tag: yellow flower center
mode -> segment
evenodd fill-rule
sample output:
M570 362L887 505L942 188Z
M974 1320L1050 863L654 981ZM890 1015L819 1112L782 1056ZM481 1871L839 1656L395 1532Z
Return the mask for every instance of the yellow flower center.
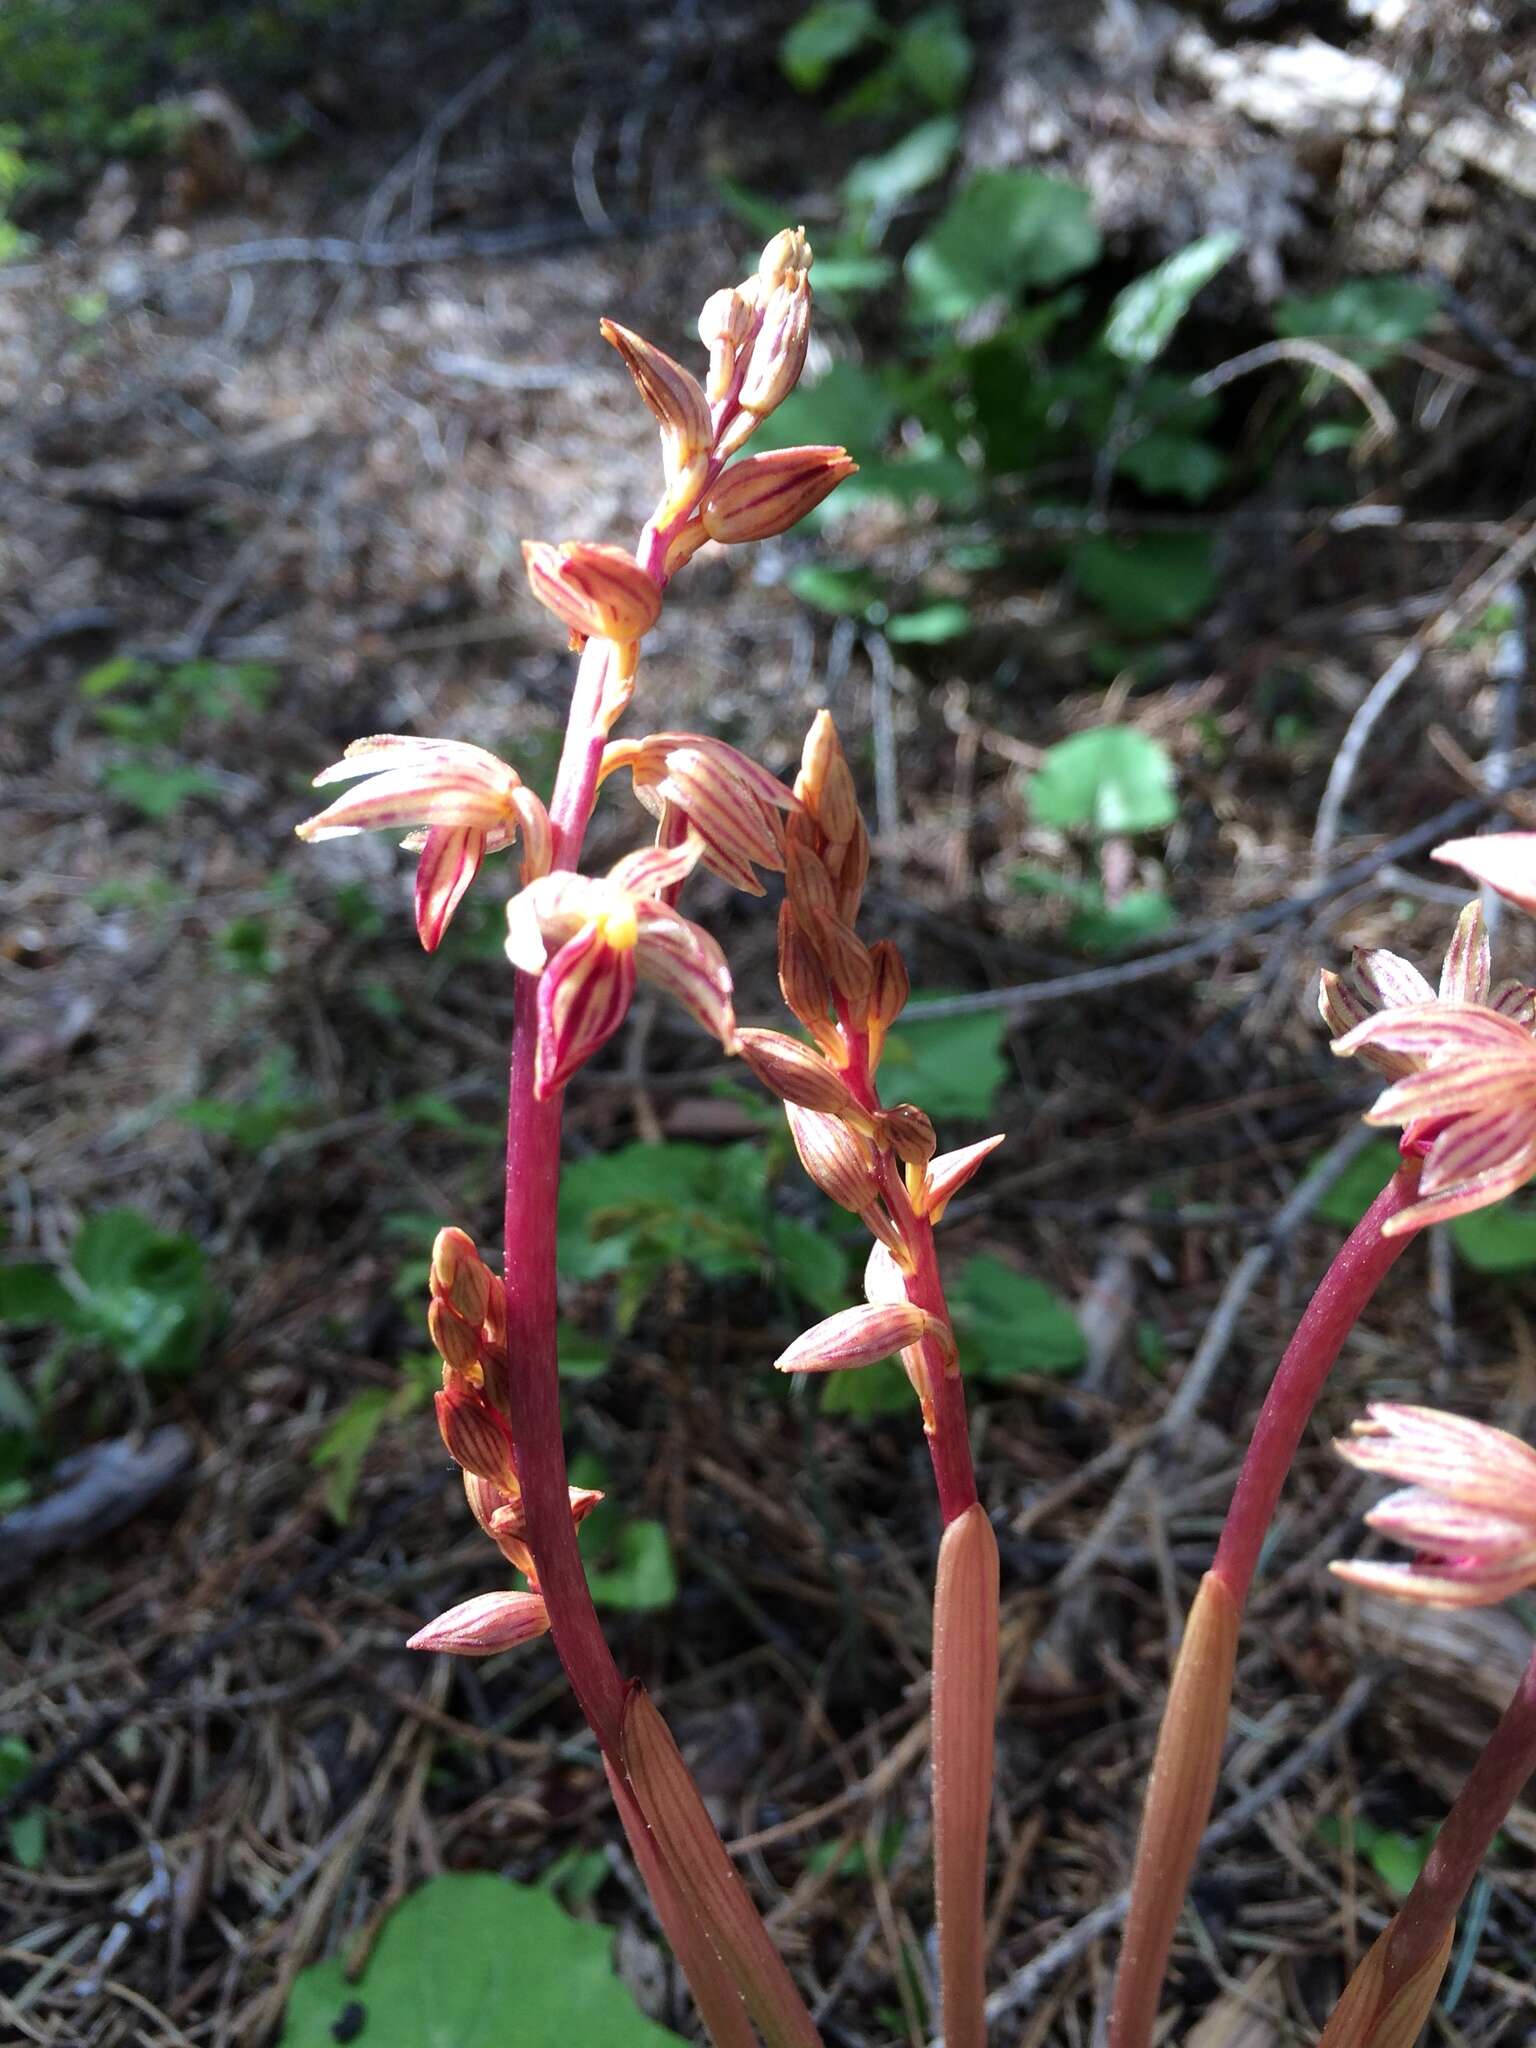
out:
M627 891L615 890L597 916L598 927L606 944L615 951L630 951L636 946L638 938L638 925L633 900Z

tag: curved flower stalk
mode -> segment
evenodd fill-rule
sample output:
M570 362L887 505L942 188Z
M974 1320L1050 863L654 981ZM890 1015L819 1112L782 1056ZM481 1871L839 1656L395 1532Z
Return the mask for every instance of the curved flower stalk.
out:
M807 1174L833 1201L860 1218L874 1240L865 1278L867 1304L838 1312L799 1337L776 1361L781 1372L812 1373L856 1369L898 1353L917 1397L944 1519L935 1598L932 1728L936 1906L945 2040L950 2048L979 2048L984 2041L984 1894L998 1670L998 1553L993 1529L977 1499L959 1362L935 1252L934 1229L946 1206L1002 1138L936 1158L934 1126L915 1104L883 1105L876 1080L885 1038L908 999L908 977L898 949L887 939L867 947L856 928L868 861L868 835L832 721L823 710L809 731L785 829L786 898L780 914L779 967L783 999L814 1043L759 1029L740 1033L738 1049L764 1085L782 1100L793 1141Z
M1335 1257L1280 1361L1245 1456L1211 1569L1202 1582L1173 1672L1138 1838L1125 1933L1109 2028L1110 2048L1146 2048L1152 2037L1167 1961L1219 1775L1241 1614L1290 1466L1340 1347L1414 1232L1431 1220L1491 1203L1536 1169L1536 1087L1527 1094L1526 1075L1536 1082L1536 996L1514 983L1494 984L1481 908L1473 902L1460 915L1435 989L1407 962L1385 951L1358 952L1350 975L1324 974L1319 1005L1339 1053L1361 1055L1392 1083L1369 1114L1372 1121L1405 1124L1402 1165Z
M1487 1605L1536 1583L1536 1451L1503 1431L1443 1412L1400 1404L1377 1403L1336 1448L1352 1465L1409 1482L1369 1512L1369 1525L1419 1550L1412 1564L1334 1564L1334 1573L1366 1589L1435 1607ZM1448 1814L1407 1899L1354 1973L1321 2038L1320 2048L1410 2048L1430 2011L1448 1962L1457 1915L1493 1839L1536 1767L1536 1659L1534 1655L1513 1697Z
M414 1646L484 1656L548 1632L602 1753L637 1860L720 2048L739 2048L753 2024L768 2042L812 2048L818 2036L652 1707L621 1677L600 1630L577 1544L577 1524L598 1498L567 1484L556 1353L555 1225L563 1087L618 1028L641 977L671 993L729 1052L737 1047L729 971L715 941L676 909L677 896L696 864L758 893L757 869L781 869L798 798L744 756L715 739L673 732L613 742L609 735L635 694L642 640L658 620L669 580L707 541L728 544L782 532L854 469L843 449L809 448L726 466L793 387L806 357L812 253L798 228L773 237L754 275L708 300L698 329L710 357L704 383L644 338L608 322L603 327L660 426L663 491L633 554L607 543L529 541L523 550L530 587L581 654L548 811L508 765L466 742L388 737L359 743L319 781L371 778L299 829L306 838L408 824L419 855L417 922L424 945L434 947L487 854L522 838L522 889L509 906L508 953L516 970L505 1186L505 1272L497 1278L460 1231L442 1234L434 1258L429 1326L445 1363L438 1422L477 1522L525 1584L465 1601L416 1634ZM656 845L624 858L603 878L579 875L577 865L600 780L623 766L657 822Z

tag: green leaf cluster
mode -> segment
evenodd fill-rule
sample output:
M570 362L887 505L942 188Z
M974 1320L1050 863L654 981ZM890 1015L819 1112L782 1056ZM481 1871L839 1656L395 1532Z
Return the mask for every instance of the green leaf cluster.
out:
M777 1280L793 1294L819 1308L842 1305L848 1258L840 1238L774 1214L769 1192L767 1152L761 1144L745 1141L722 1148L689 1143L635 1144L572 1162L563 1173L559 1201L559 1259L562 1275L573 1282L617 1277L616 1312L619 1329L628 1329L653 1286L666 1271L681 1264L710 1279L754 1276Z
M53 1326L62 1338L107 1351L123 1368L148 1374L183 1375L197 1364L212 1334L219 1307L201 1248L188 1237L162 1232L135 1210L115 1207L86 1220L77 1234L68 1266L61 1271L36 1263L0 1267L0 1324Z
M298 1973L278 2048L332 2048L342 2039L362 2048L509 2048L570 2048L573 2042L601 2043L609 2048L678 2048L679 2037L642 2017L613 1970L613 1933L598 1924L569 1917L546 1887L520 1885L493 1875L448 1873L432 1879L402 1902L387 1918L357 1979L350 1979L341 1960L324 1961Z

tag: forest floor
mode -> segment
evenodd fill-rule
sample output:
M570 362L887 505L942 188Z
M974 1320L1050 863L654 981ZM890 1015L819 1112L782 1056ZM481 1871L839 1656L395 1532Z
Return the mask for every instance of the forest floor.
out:
M511 997L493 885L428 959L409 928L407 862L383 839L300 847L309 779L359 733L468 737L548 780L572 664L521 584L520 540L637 532L658 486L653 430L596 324L609 313L690 361L696 306L749 261L753 237L718 206L718 172L821 209L852 148L777 73L783 9L744 2L557 41L492 9L313 81L308 146L215 199L140 163L96 182L0 280L0 777L11 844L0 928L5 1258L67 1267L82 1222L125 1207L200 1248L207 1270L175 1299L200 1334L193 1370L142 1370L155 1341L0 1327L10 1539L84 1453L71 1547L1 1563L0 1762L13 1833L1 1865L0 2036L79 2048L272 2040L299 1970L358 1947L420 1880L448 1869L559 1881L579 1911L619 1931L619 1970L648 2014L687 2033L692 2021L614 1827L601 1770L546 1644L484 1668L404 1651L423 1619L492 1582L422 1398L422 1259L433 1228L455 1221L499 1258L499 1146ZM1395 431L1332 496L1297 462L1218 513L1221 593L1148 681L1102 677L1056 557L982 577L964 636L925 647L807 608L788 578L831 548L824 533L696 560L648 646L632 728L717 730L788 775L813 710L834 709L878 831L864 930L902 943L917 992L1006 990L990 1023L929 1044L944 1144L1010 1134L946 1226L945 1259L1042 1282L1085 1335L1073 1368L980 1375L974 1447L1005 1570L990 1983L1013 1996L998 2042L1089 2041L1115 1959L1114 1927L1087 1919L1124 1885L1168 1661L1272 1365L1344 1225L1301 1186L1321 1157L1346 1164L1370 1081L1332 1061L1315 1016L1316 967L1384 942L1433 973L1462 895L1425 861L1444 824L1535 817L1520 575L1536 549L1536 257L1517 194L1463 163L1466 205L1395 212L1391 177L1341 144L1310 159L1290 229L1251 198L1253 265L1201 339L1217 361L1274 264L1291 290L1384 264L1448 277L1444 318L1383 377ZM773 1268L775 1218L862 1256L708 1045L679 1017L648 1005L569 1096L570 1158L664 1142L683 1163L648 1235L621 1227L644 1173L570 1222L620 1233L629 1280L571 1255L569 1437L612 1495L610 1639L664 1707L829 2042L864 2048L928 2035L926 1685L935 1513L914 1412L838 1413L771 1383L770 1362L808 1314ZM1520 1431L1536 1413L1531 1270L1491 1274L1432 1239L1411 1248L1346 1351L1293 1477L1243 1642L1222 1808L1289 1765L1198 1886L1170 1988L1174 2034L1209 2048L1307 2039L1394 1903L1390 1856L1357 1854L1362 1834L1421 1849L1527 1656L1529 1613L1429 1619L1339 1597L1324 1564L1359 1547L1362 1489L1328 1445L1369 1397L1440 1399ZM1179 816L1156 850L1174 921L1127 957L1074 950L1062 900L1019 887L1023 861L1094 877L1093 852L1032 819L1025 783L1053 743L1110 721L1135 726L1174 762ZM1079 84L1052 163L1089 185L1126 276L1164 254L1148 148L1169 148L1159 71L1117 83L1106 36L1040 57L1023 7L979 19L971 161L1031 161L1029 82L1058 62ZM1536 1819L1516 1813L1493 1872L1483 1941L1443 2041L1525 2039L1536 2007ZM778 1024L773 908L706 882L691 901L730 955L742 1017ZM868 507L836 529L836 553L900 582L929 570L931 523ZM1352 773L1337 830L1315 835L1330 768L1369 687L1408 649L1422 657ZM1371 9L1257 9L1263 47L1369 45ZM593 866L639 842L627 794L600 807ZM1511 914L1497 931L1498 971L1536 980L1533 934ZM1478 49L1434 75L1447 107L1473 101ZM164 1458L158 1487L103 1466L104 1445ZM1229 431L1258 436L1275 392L1260 379ZM1239 128L1210 100L1201 145L1218 159ZM1134 535L1142 514L1116 499L1103 528ZM1202 1397L1165 1420L1194 1363ZM866 343L831 319L834 356Z

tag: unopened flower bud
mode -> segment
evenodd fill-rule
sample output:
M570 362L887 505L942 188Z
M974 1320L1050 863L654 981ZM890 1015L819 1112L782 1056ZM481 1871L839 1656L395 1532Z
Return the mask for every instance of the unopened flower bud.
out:
M782 534L797 523L858 467L841 447L817 446L781 450L747 457L725 469L699 508L702 522L710 537L723 544L756 541Z
M831 876L819 855L803 843L792 829L786 836L786 896L803 930L814 940L822 917L837 914L837 894Z
M483 1376L479 1328L468 1323L442 1298L434 1297L428 1307L428 1329L431 1340L448 1367L478 1386Z
M711 295L701 310L698 325L699 338L711 354L706 394L713 403L721 400L729 389L735 370L738 352L751 332L755 317L755 305L749 297L736 288L726 288Z
M523 549L526 570L534 596L555 614L579 640L599 636L622 644L636 642L655 625L662 599L656 584L624 549L611 545L582 542L524 542Z
M830 1017L831 989L818 953L801 928L787 899L780 907L778 930L778 976L785 1004L835 1066L846 1066L849 1051L839 1029Z
M665 476L670 492L656 519L663 525L690 503L702 485L707 471L714 438L709 402L697 380L675 360L637 334L605 318L601 323L602 334L620 352L645 402L661 426Z
M760 420L776 409L797 383L805 362L811 322L811 289L804 273L793 272L767 292L759 329L751 345L751 352L738 399L742 412Z
M460 1467L489 1482L512 1497L519 1492L513 1440L509 1426L484 1397L472 1389L453 1385L434 1396L439 1431L450 1456Z
M836 886L839 916L851 927L857 920L869 866L870 851L868 834L862 816L855 809L853 830L849 838L839 846L829 846L825 857Z
M812 268L814 257L803 227L782 230L775 234L763 249L758 266L758 275L764 286L770 288L805 277Z
M855 1014L866 1011L873 981L873 970L869 950L842 917L834 913L822 913L816 920L816 942L834 990L843 997Z
M738 1030L736 1049L759 1080L780 1099L798 1106L841 1118L867 1130L871 1122L837 1069L820 1053L782 1032L750 1028Z
M813 1182L843 1208L860 1215L876 1196L876 1162L872 1144L838 1118L786 1103L786 1118L803 1167Z
M838 845L852 838L858 815L857 796L830 712L823 709L817 712L807 733L794 792L813 815L827 840Z
M936 1148L936 1135L931 1120L919 1107L909 1103L900 1103L883 1113L882 1128L890 1147L905 1166L925 1168Z
M487 1321L490 1309L492 1276L484 1264L472 1239L462 1230L451 1227L440 1230L434 1243L430 1280L433 1295L446 1301L465 1322L477 1330Z
M833 1315L801 1335L776 1361L776 1370L788 1373L832 1371L866 1366L939 1334L954 1349L946 1324L905 1301L898 1303L854 1307Z
M504 1591L478 1595L446 1611L407 1640L407 1648L468 1656L487 1656L515 1648L548 1632L550 1619L542 1597L534 1592Z

